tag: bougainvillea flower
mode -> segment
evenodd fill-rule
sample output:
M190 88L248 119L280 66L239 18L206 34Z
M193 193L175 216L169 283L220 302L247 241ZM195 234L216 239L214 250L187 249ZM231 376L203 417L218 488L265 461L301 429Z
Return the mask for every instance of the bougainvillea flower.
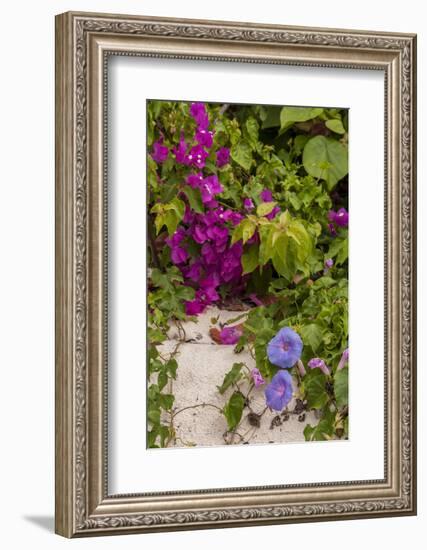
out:
M199 144L208 148L212 147L213 143L213 132L205 129L199 128L196 133L195 138L196 140Z
M179 227L174 233L171 237L166 239L166 242L171 248L180 245L186 234L186 231L181 227Z
M254 368L251 370L251 374L255 387L259 387L261 385L265 384L265 381L262 376L259 370L260 369Z
M201 251L202 257L205 263L209 265L210 264L216 264L218 260L217 255L215 249L211 243L207 242L203 244Z
M308 363L308 365L311 369L318 368L326 375L330 375L330 371L323 360L319 358L312 358Z
M215 195L223 192L223 188L218 179L216 175L210 175L204 179L200 187L202 198L203 203L209 205Z
M260 193L260 197L263 202L272 202L273 200L273 196L271 190L267 189L265 189Z
M243 201L243 205L246 210L252 210L256 207L255 206L253 202L252 199L248 198L245 198Z
M273 220L277 215L277 214L281 212L280 208L277 206L275 206L270 213L266 215L266 218L270 220Z
M200 279L202 272L202 264L200 261L196 260L196 261L192 263L189 267L183 269L183 273L186 279L192 280L194 282L198 282Z
M185 140L184 133L181 133L180 139L178 147L173 148L173 150L172 150L175 155L176 161L180 164L187 164L187 154L186 156L187 148L187 144Z
M160 138L160 139L153 143L153 147L152 149L151 156L155 162L160 163L162 163L167 159L169 151L167 147L163 145L163 138Z
M216 290L213 286L208 286L205 288L200 288L196 293L196 299L200 300L203 304L209 305L213 302L217 301L220 297Z
M342 227L348 227L349 215L346 209L345 208L341 208L336 212L335 219L336 220L334 220L336 224Z
M243 331L241 327L224 327L220 332L220 340L222 344L231 345L236 344L242 335Z
M335 227L336 226L332 223L329 223L328 226L329 231L332 236L335 237L337 234Z
M220 168L229 163L230 159L230 151L229 149L225 147L221 147L217 152L216 159L216 166Z
M206 161L207 156L208 158L208 152L200 145L196 145L191 148L188 154L185 158L185 164L191 165L200 168L204 168Z
M338 365L337 370L341 370L348 362L349 358L349 348L346 348L343 353L341 357L340 361Z
M188 253L186 250L179 246L171 248L171 258L173 263L177 265L185 262L188 258Z
M340 208L337 212L333 211L334 210L329 211L328 216L329 221L332 222L341 227L348 227L349 215L346 209L344 208Z
M277 372L272 379L270 384L266 387L265 391L266 403L272 410L281 411L287 406L291 399L293 391L292 382L292 378L288 371L282 370Z
M213 225L208 227L206 231L207 236L210 240L215 242L215 244L220 245L227 242L229 234L227 227L217 225Z
M203 226L199 224L193 226L192 231L192 236L195 241L200 244L203 244L207 239L206 228Z
M281 368L291 368L297 361L301 355L303 347L303 343L299 335L295 331L288 327L284 327L269 341L267 348L267 354L271 363Z
M185 310L187 315L197 315L203 312L206 307L207 306L200 301L200 300L196 299L194 300L185 302Z
M193 118L200 129L207 129L209 125L209 119L205 104L200 102L196 102L191 104L190 109L190 114Z
M206 277L202 280L200 282L200 287L206 289L211 287L215 288L219 286L220 282L219 276L216 272L212 272Z
M194 173L187 176L186 183L191 186L189 187L195 188L199 188L203 181L203 177L202 173L200 173L194 174Z
M230 282L236 280L240 278L242 272L241 263L241 257L243 249L242 247L241 240L231 246L221 257L221 266L220 273L221 277L224 282Z

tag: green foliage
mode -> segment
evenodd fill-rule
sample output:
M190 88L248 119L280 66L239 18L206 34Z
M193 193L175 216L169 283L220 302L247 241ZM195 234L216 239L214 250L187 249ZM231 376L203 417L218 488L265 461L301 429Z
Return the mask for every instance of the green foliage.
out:
M328 393L326 387L327 381L327 377L320 369L316 368L308 372L304 378L301 387L301 391L305 397L309 408L321 409L328 403L329 399Z
M176 197L168 203L156 203L151 209L151 213L156 213L155 225L157 234L159 233L163 226L166 226L170 237L175 232L178 225L184 216L185 210L185 203Z
M335 417L334 413L327 409L323 414L323 416L317 425L313 427L309 424L305 427L304 432L305 439L308 441L319 441L331 439L334 433L335 427L334 425Z
M297 122L303 122L311 120L317 117L323 112L323 108L319 108L315 107L314 108L306 107L283 107L280 114L280 119L281 129L283 130L288 128Z
M225 376L222 385L217 387L220 394L224 394L225 391L231 386L236 383L241 379L242 375L241 369L246 365L243 363L234 363L231 369Z
M348 171L348 154L347 147L341 143L331 138L327 138L323 136L316 136L309 140L304 147L303 158L303 165L309 175L325 180L330 191L335 186L340 179L347 175Z
M348 367L344 367L344 368L335 372L334 377L334 389L336 401L337 405L340 407L348 405Z
M236 390L231 396L229 400L225 406L223 410L224 415L227 421L228 428L230 431L235 429L239 423L241 419L243 410L245 405L245 399L242 393Z

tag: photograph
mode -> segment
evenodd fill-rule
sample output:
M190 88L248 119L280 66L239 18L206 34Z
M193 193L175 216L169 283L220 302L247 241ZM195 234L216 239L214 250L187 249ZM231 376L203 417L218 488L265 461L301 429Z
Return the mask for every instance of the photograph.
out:
M349 109L334 107L220 103L147 99L147 328L147 373L147 448L154 448L293 443L349 439L350 416L348 399L349 357L348 300L349 260Z

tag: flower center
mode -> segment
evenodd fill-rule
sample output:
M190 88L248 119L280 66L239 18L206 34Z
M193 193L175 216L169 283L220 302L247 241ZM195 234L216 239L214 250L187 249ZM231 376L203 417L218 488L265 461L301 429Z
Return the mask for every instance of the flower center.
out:
M289 343L285 342L286 343L283 343L282 347L284 351L288 351L289 349Z

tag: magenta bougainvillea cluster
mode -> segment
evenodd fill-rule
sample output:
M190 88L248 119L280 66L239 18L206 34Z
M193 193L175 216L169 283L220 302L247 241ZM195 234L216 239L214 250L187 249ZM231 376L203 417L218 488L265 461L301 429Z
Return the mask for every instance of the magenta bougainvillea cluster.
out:
M187 315L197 315L204 311L206 307L220 300L219 287L226 285L228 291L235 293L244 289L246 279L242 275L241 259L243 250L242 241L230 244L231 229L240 223L245 215L236 210L220 204L217 197L224 190L216 174L204 174L206 159L214 152L216 167L221 168L230 162L230 150L226 147L221 147L212 152L214 131L210 129L210 122L205 103L191 103L190 113L196 125L192 142L186 142L183 132L178 145L170 150L164 146L162 137L153 144L151 155L155 162L163 164L171 153L178 164L188 167L185 183L191 188L199 190L205 211L197 214L187 202L182 223L173 235L166 240L171 252L171 260L181 271L187 283L196 289L195 299L186 302L185 306ZM192 257L187 247L191 240L200 245L200 253L196 258ZM272 192L265 188L260 194L261 201L268 202L273 200ZM255 208L252 199L246 198L243 202L245 210L249 212ZM280 208L276 206L266 216L270 221L280 212ZM248 243L257 241L256 233Z

